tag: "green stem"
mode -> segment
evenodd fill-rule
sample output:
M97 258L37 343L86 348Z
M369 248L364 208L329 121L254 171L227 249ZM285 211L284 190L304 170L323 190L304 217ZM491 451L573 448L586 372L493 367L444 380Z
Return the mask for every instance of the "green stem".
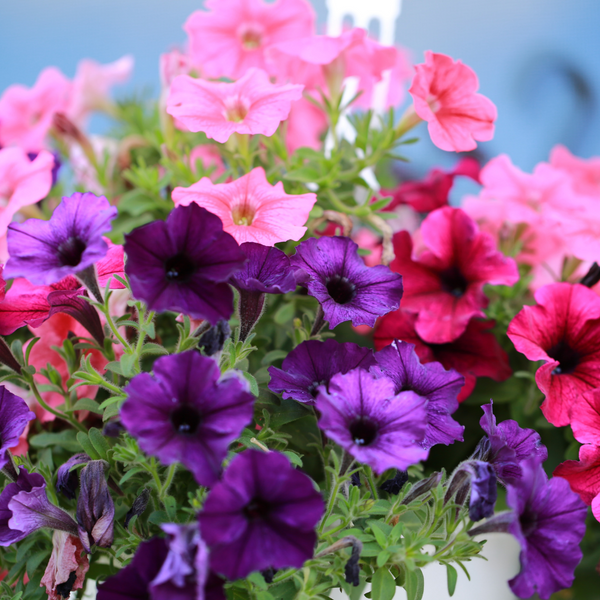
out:
M162 501L172 483L175 473L177 469L177 465L178 464L174 463L169 466L165 480L160 490L159 496Z
M372 494L374 500L378 500L378 494L377 489L374 478L373 472L371 468L365 468L365 475Z
M319 527L319 538L323 533L326 522L331 515L334 509L341 484L340 479L335 475L335 482L332 488L331 493L329 497L325 514L323 518Z
M130 354L132 349L130 344L122 337L109 312L108 308L107 306L104 312L108 324L110 329L120 343L125 349Z

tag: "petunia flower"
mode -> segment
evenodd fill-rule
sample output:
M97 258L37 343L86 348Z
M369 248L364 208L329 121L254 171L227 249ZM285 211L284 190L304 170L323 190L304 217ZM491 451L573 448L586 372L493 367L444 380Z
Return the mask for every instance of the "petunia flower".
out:
M566 172L570 175L573 186L576 192L590 196L598 196L600 193L600 159L598 156L585 159L574 156L564 145L556 145L552 150L550 154L550 165Z
M575 439L582 443L600 446L600 389L594 389L581 395L576 403L571 407L570 414L570 423Z
M77 470L71 470L76 466L82 464L87 464L91 459L86 453L79 453L74 455L59 467L57 471L57 480L56 489L69 499L76 499L76 492L79 486L79 478Z
M21 85L13 85L6 89L0 98L0 146L9 146L16 145L28 152L38 152L45 147L45 138L52 124L54 113L66 111L71 94L72 84L58 69L51 67L42 71L33 87L29 88Z
M94 263L105 257L108 251L108 246L101 235L110 230L110 224L117 214L117 207L112 207L105 197L97 197L90 193L75 193L69 197L64 197L48 222L32 218L22 224L11 223L8 229L8 249L10 257L5 269L5 276L10 278L21 277L28 279L31 283L47 285L57 282L69 275L75 275L85 280L86 288L95 285L97 290L91 289L95 296L99 295L97 284L90 282L91 274L95 283Z
M306 232L304 225L317 199L314 193L295 195L286 194L280 181L273 186L268 182L263 167L257 167L247 174L231 183L213 184L209 178L203 178L188 188L177 187L173 191L172 197L176 206L186 206L194 203L206 209L221 219L225 231L233 236L238 243L255 242L267 246L272 246L276 243L291 240L299 240Z
M340 343L330 338L322 342L317 340L308 340L301 343L289 353L284 360L280 369L273 366L268 368L271 378L268 387L273 392L282 394L285 399L290 398L309 405L314 405L318 387L323 385L327 388L332 377L339 373L346 373L351 370L359 367L367 370L376 363L373 353L369 348L361 347L353 343Z
M265 453L257 450L245 450L234 458L228 466L221 479L211 490L199 515L201 535L210 548L211 569L231 579L244 578L252 572L269 568L280 569L290 567L300 568L306 560L312 558L317 539L315 528L324 511L324 503L320 493L316 491L310 478L293 468L287 457L276 452Z
M229 319L233 311L233 294L226 282L235 271L239 270L245 261L245 256L233 238L223 230L220 219L203 208L194 204L175 208L165 221L156 221L135 229L125 236L126 270L134 297L144 301L151 310L181 312L194 318L208 319L213 324L222 319Z
M442 150L461 152L473 150L477 147L476 141L490 141L494 134L494 123L497 117L497 110L494 104L486 97L476 92L479 86L478 78L474 71L460 61L454 61L450 56L426 51L424 64L415 65L415 76L409 91L414 101L414 109L419 117L428 122L428 129L432 142Z
M166 108L167 112L176 119L178 124L183 124L189 131L205 133L207 137L224 144L233 133L246 134L261 134L268 137L273 135L281 122L287 119L293 101L298 100L302 97L302 85L287 84L279 85L270 83L268 74L260 69L249 69L241 78L232 83L206 81L185 75L177 76L172 82Z
M264 309L265 299L265 294L283 294L296 290L296 280L287 255L279 249L251 242L241 244L240 249L246 254L248 261L241 270L235 273L229 281L238 291L239 295L238 309L240 320L240 331L239 340L244 341L260 318Z
M414 344L396 340L375 354L375 359L381 373L395 383L395 394L409 390L427 399L427 425L423 445L426 450L437 444L449 445L455 441L463 441L464 427L458 424L450 415L458 409L459 404L457 398L464 383L464 377L453 370L447 370L438 362L421 363L416 353Z
M391 468L406 470L409 466L427 458L429 452L422 447L427 425L426 399L411 391L396 392L394 381L386 377L378 377L372 373L359 368L344 374L337 374L332 377L327 388L319 386L316 407L321 415L318 424L328 437L337 443L360 462L369 465L378 475Z
M413 254L413 245L410 235L402 230L394 236L395 259L390 265L391 269L402 274L405 292L402 303L403 309L418 314L415 326L420 337L429 343L444 344L454 341L464 333L470 320L474 317L485 317L482 309L487 306L488 300L483 291L484 284L496 284L513 285L520 277L514 260L497 251L493 238L488 233L480 232L475 222L461 209L445 207L432 212L423 222L420 231L425 249L415 258Z
M450 344L431 344L424 341L418 334L415 327L417 316L401 309L379 319L376 326L374 338L375 348L379 350L390 344L397 338L415 345L415 351L422 363L437 361L447 369L453 369L465 377L465 383L458 397L458 401L462 402L472 393L478 377L489 377L496 381L504 381L513 374L509 364L508 356L499 344L494 334L489 331L494 326L494 322L475 319L471 319L464 333Z
M569 412L583 393L600 386L600 298L593 291L579 284L555 283L541 288L534 294L537 305L524 307L510 323L507 333L516 349L532 361L546 361L536 372L536 383L546 398L541 408L548 421L557 427L569 424Z
M190 40L190 53L195 64L206 76L216 78L225 77L236 79L242 76L251 68L269 69L269 64L265 59L265 49L276 42L300 38L313 35L315 15L310 3L305 0L279 0L274 3L267 3L262 0L208 0L204 6L211 11L196 11L189 17L184 26Z
M4 385L0 385L0 469L4 469L11 460L9 449L14 447L19 443L19 439L28 425L28 422L36 418L34 414L23 399L9 391Z
M144 451L157 457L164 464L180 462L192 472L200 485L212 486L221 474L221 465L227 454L229 446L241 433L243 429L252 419L254 398L245 379L236 376L234 372L221 376L218 362L195 351L190 351L160 358L153 364L154 376L144 373L136 375L126 388L128 398L121 409L121 420L128 432L136 438Z
M301 243L296 249L296 254L290 258L293 266L300 270L303 279L301 283L307 287L309 295L314 296L320 303L326 319L332 329L342 322L351 321L354 326L363 324L374 326L376 319L398 308L403 291L402 277L385 266L366 267L358 253L358 246L348 237L322 237L319 239L311 238Z
M469 516L472 521L476 522L493 515L497 497L497 484L496 475L492 465L485 461L473 459L464 462L456 469L449 484L445 497L446 502L456 496L455 502L460 505L465 502L467 495L469 496Z
M89 568L89 559L79 539L63 531L55 530L52 538L53 548L49 561L44 574L40 582L46 589L49 600L64 600L73 591L83 588L85 576Z

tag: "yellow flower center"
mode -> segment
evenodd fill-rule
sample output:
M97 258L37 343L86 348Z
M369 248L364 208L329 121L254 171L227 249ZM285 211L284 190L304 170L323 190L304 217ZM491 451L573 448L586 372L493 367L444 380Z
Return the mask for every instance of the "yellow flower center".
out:
M231 212L233 221L235 225L249 226L251 225L255 216L255 211L252 207L247 204L243 203L233 207Z

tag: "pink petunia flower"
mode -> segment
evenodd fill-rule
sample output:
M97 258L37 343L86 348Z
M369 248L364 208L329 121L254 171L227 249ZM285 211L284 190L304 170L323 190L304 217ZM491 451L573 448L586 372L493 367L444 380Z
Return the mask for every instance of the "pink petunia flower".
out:
M45 147L45 138L52 124L54 113L66 111L72 93L72 84L58 69L51 67L42 71L34 86L30 88L20 85L11 85L0 98L0 146L9 146L16 145L29 152L37 152Z
M293 103L286 124L287 128L286 133L286 143L288 151L291 154L300 147L308 147L316 150L320 150L323 144L321 139L328 126L328 121L324 112L305 98L302 98Z
M445 207L433 212L423 221L420 232L425 249L418 257L413 257L413 243L409 234L402 230L394 236L395 259L390 265L391 269L403 275L404 289L402 305L405 310L418 314L415 326L417 332L422 339L430 343L443 344L451 342L463 334L472 317L485 317L482 311L489 301L482 291L485 283L511 285L520 279L514 260L497 251L493 238L485 232L480 232L475 222L461 209Z
M572 179L575 191L581 194L598 197L600 194L600 157L593 157L587 160L575 156L565 147L561 145L557 145L552 150L550 156L550 163L553 167L568 172Z
M192 70L192 66L191 57L186 53L178 49L172 49L171 51L161 54L159 60L159 71L162 88L168 88L176 76L189 74Z
M416 74L409 92L413 98L415 111L420 118L428 122L428 129L432 142L442 150L459 152L473 150L477 146L476 141L490 141L494 134L494 122L497 117L496 107L488 98L476 92L479 86L478 78L474 71L460 61L455 61L449 56L428 51L425 54L426 63L415 65Z
M290 84L282 85L271 84L267 73L259 69L250 69L242 78L233 83L211 82L193 78L185 75L178 76L173 81L167 103L167 112L191 131L196 132L204 132L206 136L224 144L233 133L273 135L280 123L288 117L292 102L301 98L303 86Z
M289 240L299 240L307 230L303 226L316 200L316 194L289 195L285 193L282 182L278 182L275 186L269 185L263 167L257 167L246 175L230 183L214 184L207 177L187 188L174 188L172 197L176 206L186 206L194 202L216 215L222 220L224 230L233 236L239 244L246 242L256 242L266 246L272 246L276 243Z
M70 100L66 114L74 122L79 125L83 125L88 114L95 110L110 110L111 103L109 96L110 88L117 84L125 83L130 77L133 70L134 60L132 56L127 55L111 63L103 65L89 59L84 59L79 62L73 82Z
M191 150L189 157L189 163L192 170L197 175L197 161L200 161L204 169L214 168L211 174L211 178L216 179L220 177L226 170L223 161L222 157L215 145L203 144L205 145L198 145Z
M269 4L261 0L208 0L205 5L211 12L195 11L183 26L190 39L190 52L195 65L200 68L204 75L214 78L226 77L234 79L240 78L251 68L258 68L268 70L268 64L265 60L265 49L275 43L286 40L292 40L312 35L314 31L314 12L309 2L305 0L282 0Z
M524 307L514 318L508 328L507 334L519 352L525 355L531 361L546 361L536 372L536 383L546 398L541 408L547 420L555 426L564 426L570 423L570 411L581 399L582 394L600 386L600 298L591 290L579 284L557 283L539 288L534 295L537 305Z

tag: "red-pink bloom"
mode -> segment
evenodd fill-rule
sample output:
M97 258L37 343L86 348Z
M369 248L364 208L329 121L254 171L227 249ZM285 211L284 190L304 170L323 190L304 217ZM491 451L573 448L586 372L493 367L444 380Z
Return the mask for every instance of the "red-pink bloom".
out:
M261 0L208 0L204 6L212 12L195 11L183 26L190 39L190 52L194 62L206 76L216 78L225 77L236 79L244 75L249 68L268 69L268 64L265 60L265 49L275 43L286 40L292 40L312 35L314 28L314 13L310 4L305 0L281 0L268 4Z
M592 506L592 511L596 519L600 522L600 447L586 444L581 447L579 451L579 461L571 460L565 461L556 468L553 475L564 478L568 481L572 490L580 496L582 501Z
M418 335L429 343L442 344L451 342L463 334L472 317L485 317L482 309L487 306L488 300L483 291L484 284L496 284L512 285L520 278L514 260L497 251L493 238L488 233L480 232L474 221L461 209L445 207L433 212L423 221L420 232L425 249L418 257L413 257L413 245L410 235L402 230L394 236L395 259L390 265L391 269L403 275L404 289L402 305L405 310L419 314L415 325Z
M258 167L242 177L230 183L214 184L207 177L187 188L178 187L173 190L172 197L176 206L186 206L194 202L220 218L223 223L223 229L234 237L239 244L246 242L256 242L266 246L272 246L277 242L300 239L307 230L303 226L316 200L316 194L289 195L285 193L282 182L278 182L275 186L269 185L263 167Z
M582 443L593 444L600 447L600 389L595 389L581 395L578 401L571 407L570 416L570 423L575 439Z
M550 164L556 168L565 171L571 176L575 191L581 194L598 197L600 194L600 157L593 157L587 160L574 156L565 146L557 145L552 150L550 156Z
M535 294L537 305L524 307L510 323L507 333L516 349L532 361L546 361L536 372L536 383L546 398L541 408L548 421L557 427L569 424L569 412L583 393L600 386L600 298L593 291L579 284L555 283L540 288Z
M292 102L301 98L303 86L290 84L282 85L270 84L268 73L259 69L250 69L242 78L233 83L211 82L183 75L176 77L173 81L167 102L167 112L192 132L204 132L207 136L221 143L227 142L232 133L273 135L280 123L288 117Z
M496 381L508 380L512 373L507 354L501 347L490 329L494 327L494 321L471 319L464 333L456 340L447 344L430 344L421 339L415 329L416 316L401 309L379 318L375 327L374 342L377 351L390 344L396 339L415 344L415 351L423 363L438 361L447 369L454 369L465 377L465 383L458 397L459 402L465 400L473 391L478 377L488 377Z
M68 592L77 590L83 587L85 575L89 568L89 559L79 538L63 531L55 530L53 536L53 549L45 572L40 583L45 586L49 600L64 600L65 596L57 587L70 581L72 573L75 573L75 580L71 582ZM62 590L67 589L63 585Z
M97 110L109 110L112 105L109 96L110 89L115 85L125 83L130 77L133 70L134 60L132 56L127 55L111 63L102 65L93 60L85 59L79 62L73 82L70 100L66 114L74 122L81 126L90 112Z
M396 206L405 204L409 205L418 212L427 213L447 205L449 193L457 176L465 176L479 183L480 166L477 160L468 156L459 161L454 169L447 171L437 168L432 169L422 181L409 181L401 184L391 192L393 199L385 210L393 210Z
M425 54L425 63L414 66L416 73L409 92L413 98L415 111L420 118L428 122L428 129L432 142L442 150L459 152L472 150L477 147L476 141L490 141L494 134L494 122L497 117L497 109L491 100L476 92L479 86L478 78L474 71L460 61L455 61L449 56L428 51Z
M67 109L71 93L72 84L58 69L51 67L42 71L34 86L30 88L20 85L11 85L0 98L0 146L18 145L26 151L37 152L45 147L44 140L52 124L53 115L57 112L63 112Z

